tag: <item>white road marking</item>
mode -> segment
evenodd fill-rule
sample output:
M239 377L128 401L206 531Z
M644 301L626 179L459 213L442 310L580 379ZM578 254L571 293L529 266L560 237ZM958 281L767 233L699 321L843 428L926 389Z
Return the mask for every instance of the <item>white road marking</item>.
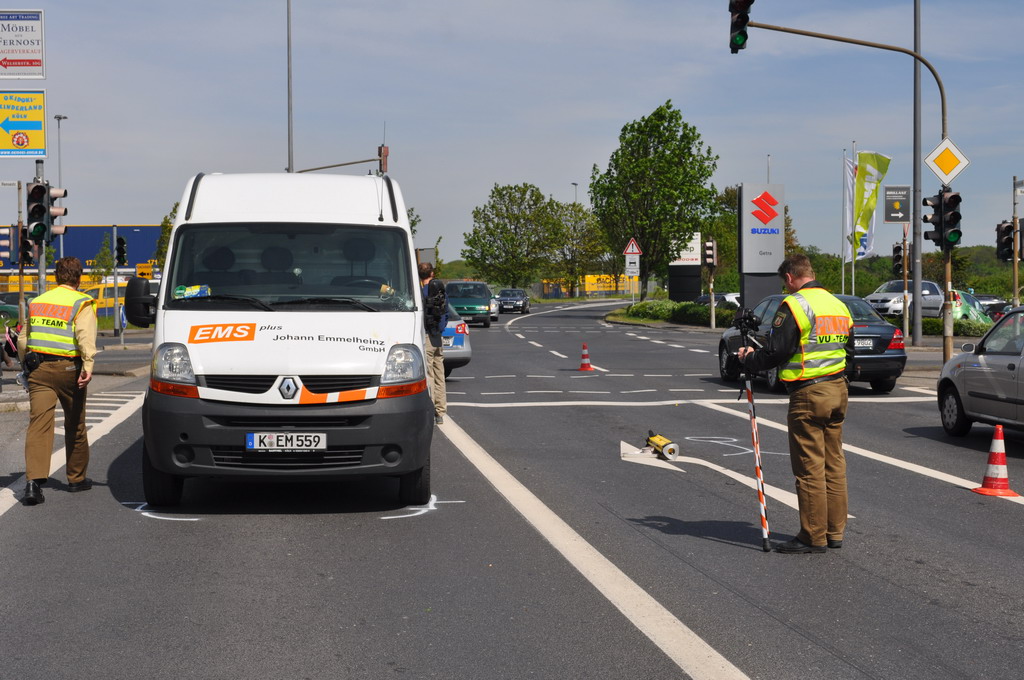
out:
M528 343L536 347L541 348L543 347L543 345L534 341L530 340L532 341L528 341Z
M201 518L172 517L160 515L156 513L147 510L148 506L147 502L122 502L121 504L127 507L132 507L133 510L149 518L167 521L191 521L189 522L201 521Z
M575 568L631 622L687 674L696 680L723 680L748 677L703 640L591 545L504 468L451 419L447 418L439 428L445 435L515 509Z
M502 395L506 396L515 394L515 392L480 392L481 396L495 396Z
M145 392L125 393L132 396L119 409L98 424L90 426L87 425L90 447L137 411L144 400ZM15 489L24 485L26 478L22 475L6 487L0 489L0 517L12 507L20 502L15 494ZM51 476L66 464L66 450L64 446L52 453L49 475Z
M559 358L565 359L569 358L567 356L553 350L549 350L550 353Z

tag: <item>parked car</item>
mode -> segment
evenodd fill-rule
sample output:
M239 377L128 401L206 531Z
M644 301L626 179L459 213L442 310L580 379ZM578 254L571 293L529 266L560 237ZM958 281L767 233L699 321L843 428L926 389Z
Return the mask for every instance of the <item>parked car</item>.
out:
M7 292L0 293L0 304L5 305L17 305L19 298L19 291L9 291ZM24 291L24 297L26 302L30 302L33 298L37 296L37 292L34 290L30 291Z
M740 293L715 293L716 307L721 307L725 303L730 303L734 305L738 308L740 307ZM709 294L702 294L693 301L697 304L705 305L709 304L710 296Z
M904 286L903 279L888 281L878 287L875 291L864 298L878 313L885 315L902 315L904 311L903 298ZM922 316L929 317L940 317L944 298L942 287L935 282L926 280L921 282L922 306ZM907 283L908 297L908 308L913 315L913 281Z
M448 308L448 319L446 327L442 332L442 349L445 377L449 376L454 369L464 366L470 362L472 355L472 351L467 324L463 320L449 303Z
M490 308L490 321L497 321L499 318L499 307L497 297L492 295L492 296L489 302Z
M904 369L907 358L902 330L885 320L862 298L848 295L836 295L849 309L854 322L854 336L855 348L853 380L867 382L875 392L885 393L891 392ZM728 360L730 355L736 353L742 343L741 333L736 327L729 327L722 335L719 347L719 365L721 378L726 381L735 381L741 378L739 367ZM759 342L766 343L771 321L786 295L776 294L765 297L752 311L761 320L758 331L752 335ZM778 369L774 368L759 374L765 378L771 391L783 391L784 385L778 376Z
M964 291L953 290L953 320L963 319L986 325L991 325L993 321L982 303L974 296Z
M446 291L451 305L467 323L480 323L486 328L490 326L492 319L491 307L492 299L491 291L485 283L478 281L453 281L446 284ZM497 317L497 310L492 316Z
M500 289L497 300L500 312L518 312L522 314L527 314L530 310L530 297L524 289L514 288Z
M18 308L16 303L14 304L0 304L0 325L10 319L18 320Z
M998 296L989 294L979 294L975 293L974 296L981 304L990 316L996 311L1000 311L1006 306L1007 301Z
M1024 345L1024 307L1015 307L1004 316L976 343L964 343L962 351L944 364L937 383L937 401L942 427L951 436L965 436L975 422L1019 427L1024 426L1024 408L1020 403L1021 386L1024 381L1024 371L1020 370Z

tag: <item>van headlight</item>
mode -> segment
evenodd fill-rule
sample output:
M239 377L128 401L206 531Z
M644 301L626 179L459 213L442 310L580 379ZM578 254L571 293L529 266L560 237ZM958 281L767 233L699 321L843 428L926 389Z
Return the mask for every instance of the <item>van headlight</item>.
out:
M405 383L425 380L424 364L421 352L415 345L407 344L397 344L392 346L386 360L384 371L381 377L381 384Z
M195 384L196 381L188 351L185 345L177 343L165 343L157 348L153 356L151 370L152 377L158 381L188 384Z

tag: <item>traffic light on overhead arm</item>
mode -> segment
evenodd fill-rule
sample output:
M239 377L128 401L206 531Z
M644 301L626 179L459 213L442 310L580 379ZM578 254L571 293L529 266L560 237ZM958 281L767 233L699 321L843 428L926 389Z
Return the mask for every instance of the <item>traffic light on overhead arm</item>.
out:
M116 242L116 266L125 266L127 263L127 247L126 240L122 237L118 236Z
M922 215L921 221L932 226L932 230L923 233L923 237L930 240L937 246L942 247L943 245L942 212L941 208L942 200L942 193L933 196L924 198L922 202L923 206L933 208L933 214L929 215Z
M1013 260L1013 223L1009 221L1004 221L996 225L996 251L997 259L1001 261L1009 262Z
M903 278L904 266L904 251L902 243L898 243L893 245L892 256L892 270L894 278Z
M729 9L731 16L730 41L730 49L733 54L746 47L748 37L746 28L749 22L749 9L755 0L730 0L729 5Z

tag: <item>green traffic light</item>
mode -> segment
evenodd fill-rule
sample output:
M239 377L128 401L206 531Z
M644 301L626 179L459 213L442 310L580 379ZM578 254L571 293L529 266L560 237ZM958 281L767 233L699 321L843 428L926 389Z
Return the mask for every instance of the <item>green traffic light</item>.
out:
M738 49L743 49L748 39L747 33L743 32L732 35L731 40L731 46Z

